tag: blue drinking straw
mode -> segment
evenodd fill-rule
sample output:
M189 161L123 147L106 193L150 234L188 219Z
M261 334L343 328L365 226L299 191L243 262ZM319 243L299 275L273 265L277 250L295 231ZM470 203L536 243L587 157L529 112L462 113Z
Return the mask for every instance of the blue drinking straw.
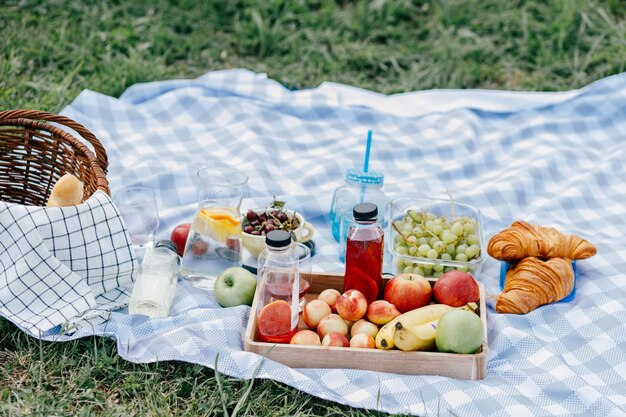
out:
M371 128L368 132L366 147L364 162L364 166L363 169L364 173L368 173L368 169L370 153L372 138L372 132ZM365 187L364 183L361 187L360 203L364 202Z
M363 171L366 173L368 172L369 158L372 139L372 131L371 128L368 132L366 148L364 163L364 167Z

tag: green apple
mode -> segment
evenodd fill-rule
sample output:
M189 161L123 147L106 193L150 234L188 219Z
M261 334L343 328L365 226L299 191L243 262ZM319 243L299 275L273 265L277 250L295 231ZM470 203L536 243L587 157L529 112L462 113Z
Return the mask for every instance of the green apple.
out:
M253 300L256 288L256 277L246 269L239 267L232 267L223 271L217 279L214 288L215 297L218 303L223 307L229 307L241 305L252 305Z
M483 340L484 330L483 323L479 316L472 312L465 310L453 310L447 312L439 319L435 334L435 341L438 350L442 352L450 352L466 354L474 354L480 347Z

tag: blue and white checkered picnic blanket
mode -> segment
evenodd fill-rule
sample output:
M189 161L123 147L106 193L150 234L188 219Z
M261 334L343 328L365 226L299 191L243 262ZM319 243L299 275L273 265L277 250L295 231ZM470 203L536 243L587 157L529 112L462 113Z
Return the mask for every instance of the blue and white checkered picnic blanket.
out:
M275 194L315 225L318 253L313 259L314 270L342 271L337 256L338 246L330 237L329 210L333 190L342 184L345 169L361 165L367 129L374 130L370 167L385 172L385 191L391 196L403 193L440 194L449 189L455 199L481 208L487 238L519 218L583 236L598 247L598 256L579 262L577 297L571 302L545 306L523 316L497 315L491 302L488 309L489 363L485 380L467 381L435 376L409 376L341 369L291 369L265 359L257 376L277 380L319 397L354 406L396 413L436 414L439 410L463 415L499 416L503 415L626 416L626 134L626 74L607 78L582 89L564 93L523 93L480 91L428 91L387 96L328 82L312 90L291 91L263 75L241 70L211 72L195 80L166 81L132 86L118 99L85 90L63 113L89 127L104 144L111 162L109 178L113 193L123 185L140 184L158 190L161 224L158 237L167 237L173 225L191 218L196 202L192 175L200 164L226 163L250 176L250 190L243 207L265 205ZM242 335L248 316L248 307L220 309L210 294L182 283L175 299L171 318L154 320L113 311L107 324L79 330L71 338L97 333L117 338L120 356L135 363L175 359L212 367L218 352L220 372L236 377L251 378L262 357L242 351ZM499 293L497 261L488 258L478 278L492 295Z

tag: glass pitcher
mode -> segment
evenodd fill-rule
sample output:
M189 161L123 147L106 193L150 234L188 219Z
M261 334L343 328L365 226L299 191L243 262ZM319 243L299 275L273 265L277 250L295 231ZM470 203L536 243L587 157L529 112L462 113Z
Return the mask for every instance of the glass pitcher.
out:
M212 290L216 279L225 269L241 265L242 258L241 241L242 233L240 207L244 192L248 179L246 175L232 168L212 167L204 167L197 172L197 191L199 204L190 229L180 268L181 275L197 287Z

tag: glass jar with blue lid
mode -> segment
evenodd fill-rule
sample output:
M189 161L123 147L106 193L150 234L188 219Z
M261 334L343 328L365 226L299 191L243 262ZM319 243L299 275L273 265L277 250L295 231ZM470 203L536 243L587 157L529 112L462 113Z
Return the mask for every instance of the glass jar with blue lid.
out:
M335 190L331 204L330 215L332 234L335 240L341 244L342 261L345 250L345 245L347 232L352 220L352 210L355 205L366 202L375 204L379 207L383 208L387 206L388 199L383 190L384 176L381 172L372 170L366 172L363 170L353 168L346 170L345 179L345 184ZM380 210L379 223L384 230L386 223L386 218L381 214L386 214L384 210Z

